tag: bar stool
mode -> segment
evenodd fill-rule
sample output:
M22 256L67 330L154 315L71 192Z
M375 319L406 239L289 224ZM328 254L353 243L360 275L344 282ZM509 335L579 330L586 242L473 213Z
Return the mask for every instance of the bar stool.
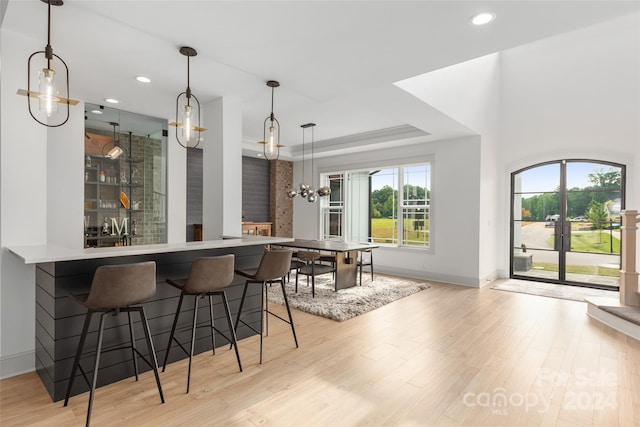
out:
M298 343L292 318L291 312L286 294L284 279L290 269L292 253L292 249L271 249L264 252L261 261L257 270L250 270L246 271L236 270L235 273L246 278L247 278L241 300L235 325L236 331L240 322L255 332L260 335L260 363L262 363L263 331L265 329L268 336L268 315L270 314L286 323L290 324L296 346L298 348ZM261 309L260 331L257 330L242 320L240 320L249 283L261 283ZM268 310L268 301L265 293L269 291L267 285L277 281L280 281L284 301L288 315L288 320L287 320ZM266 316L266 328L262 327Z
M96 386L101 352L106 352L130 348L132 352L135 376L138 381L138 368L136 355L141 357L153 370L162 403L164 403L164 398L157 367L157 361L144 308L140 304L154 295L156 290L155 261L144 262L122 265L101 266L96 269L89 293L81 295L71 295L77 302L88 309L73 365L65 398L64 407L68 404L74 379L78 368L88 383L88 378L79 363L93 313L101 313L92 383L89 398L86 425L89 426L91 417L93 400ZM128 316L131 345L102 350L102 344L106 315L118 315L125 311ZM131 312L138 312L141 320L151 361L147 360L135 347L135 341L131 319Z
M239 368L242 373L242 369L235 331L231 317L228 302L224 288L231 284L234 278L234 262L235 258L233 254L223 256L199 258L193 261L187 279L166 279L167 283L181 291L178 304L171 331L162 370L165 371L173 340L189 357L187 388L189 394L191 369L195 343L195 336L197 324L198 299L208 297L210 320L209 325L202 325L210 328L213 353L215 356L215 342L214 331L224 337L234 347ZM193 321L191 325L191 338L190 348L188 352L175 337L175 332L183 301L185 295L194 297L194 308ZM213 296L221 296L230 332L230 338L214 326Z

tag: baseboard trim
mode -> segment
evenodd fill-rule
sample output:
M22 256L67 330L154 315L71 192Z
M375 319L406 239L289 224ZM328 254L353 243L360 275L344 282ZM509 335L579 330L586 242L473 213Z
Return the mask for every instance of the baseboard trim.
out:
M380 266L376 265L374 268L374 272L378 272L385 274L400 276L424 280L430 280L477 288L480 287L479 279L461 276L449 275L441 274L418 270L412 270L404 268L397 268L386 266Z
M30 372L35 371L35 351L29 351L20 353L3 356L0 356L0 379L4 379Z

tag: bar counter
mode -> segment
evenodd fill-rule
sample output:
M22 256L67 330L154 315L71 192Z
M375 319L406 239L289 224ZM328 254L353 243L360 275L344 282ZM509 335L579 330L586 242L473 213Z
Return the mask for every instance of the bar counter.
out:
M98 266L148 261L156 261L156 295L144 304L158 360L163 361L180 292L165 283L166 278L186 277L192 261L197 257L235 254L235 269L257 268L264 250L264 245L290 242L294 239L262 236L249 236L211 241L104 248L73 249L51 246L15 246L6 248L28 264L35 264L36 299L35 304L36 321L35 342L37 372L54 402L63 399L66 389L86 310L68 297L70 293L78 294L89 292L93 274ZM133 376L133 366L130 349L102 354L98 387ZM103 340L105 348L120 345L130 340L126 315L108 318ZM249 287L242 319L259 330L260 312L260 286ZM232 316L236 316L244 282L241 277L236 276L227 293ZM195 353L212 350L208 328L199 328L196 336ZM214 298L215 326L224 333L229 332L223 308L218 298ZM193 298L184 300L178 328L190 325L193 307ZM137 348L145 355L147 351L139 319L133 316ZM92 322L85 346L85 352L95 351L98 321ZM89 387L80 374L74 382L72 395L88 391ZM207 304L200 304L198 319L208 325L209 313ZM92 371L93 357L89 356L80 361L87 375ZM171 353L169 363L188 357L176 347ZM238 340L254 334L248 327L242 325L237 332ZM190 341L190 331L175 334L184 346ZM216 345L224 348L227 343L222 337L216 336ZM142 361L139 365L140 373L151 369Z

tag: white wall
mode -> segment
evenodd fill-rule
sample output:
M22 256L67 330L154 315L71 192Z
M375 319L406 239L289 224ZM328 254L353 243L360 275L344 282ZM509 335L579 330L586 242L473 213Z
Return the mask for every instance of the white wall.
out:
M1 199L1 240L0 313L1 323L0 376L34 370L35 302L35 273L33 267L25 267L23 263L3 248L9 245L28 245L45 243L47 234L47 128L34 122L27 111L27 98L15 94L18 88L26 88L26 53L42 49L41 43L2 30L0 39L1 75L0 86L2 115L0 119L1 185L0 195Z
M432 248L428 251L404 248L380 248L374 253L376 271L474 286L478 286L479 235L477 222L469 219L479 210L480 198L477 182L480 171L480 146L478 136L458 139L430 142L392 149L369 151L364 153L322 158L315 161L316 182L319 173L425 161L432 161L432 187L431 236ZM319 238L319 204L311 204L297 197L294 201L294 238L315 239ZM299 183L301 176L301 162L296 162L294 168L294 183Z
M640 156L640 14L636 14L506 51L502 53L502 120L500 178L499 198L503 215L497 229L502 231L499 246L506 249L502 259L502 275L508 275L508 268L510 173L525 166L545 161L567 158L605 160L627 165L627 209L640 209L640 190L637 167Z
M403 89L481 135L481 175L474 181L482 201L477 212L469 212L468 221L477 221L479 239L481 243L478 275L481 284L487 284L498 276L497 266L499 257L497 219L499 215L497 190L499 175L497 166L500 158L499 143L501 107L500 100L501 91L500 82L501 75L499 54L491 54L405 80L395 85Z

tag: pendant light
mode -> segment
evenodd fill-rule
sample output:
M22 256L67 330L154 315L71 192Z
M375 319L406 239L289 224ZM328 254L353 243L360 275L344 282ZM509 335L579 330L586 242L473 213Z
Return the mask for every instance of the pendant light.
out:
M279 150L282 145L280 145L280 126L278 121L275 117L273 112L274 100L274 89L280 86L279 81L270 80L266 83L271 89L271 114L265 119L263 127L263 141L258 142L263 145L263 151L264 157L268 160L277 160L279 157ZM267 128L267 122L269 122L269 126Z
M120 124L116 122L111 122L109 123L113 128L113 137L112 144L113 146L106 154L104 153L105 149L110 143L105 144L102 148L103 157L108 158L113 160L117 159L120 155L124 153L124 147L119 143L119 139L116 132L116 128Z
M28 60L28 79L27 90L20 89L16 92L20 95L27 96L28 108L30 114L35 121L42 125L49 127L58 127L63 125L68 121L70 114L69 105L77 105L79 101L75 100L69 99L69 70L64 60L53 52L50 40L51 38L51 6L63 6L63 0L40 0L48 5L47 36L47 44L44 51L38 51L31 54ZM38 119L33 113L31 103L31 98L38 98L39 110L48 118L58 114L58 104L66 104L66 115L62 121L57 123L52 124L46 123ZM31 60L38 57L41 53L46 61L46 66L39 74L39 84L38 91L32 90L31 79ZM59 88L56 81L56 72L53 66L55 57L64 67L65 74L64 78L66 82L66 97L59 96Z
M313 187L314 167L314 129L316 125L315 123L308 123L301 126L303 130L302 147L302 183L298 185L299 190L291 189L287 192L288 198L294 198L299 194L302 198L306 198L308 202L313 203L317 201L319 196L321 197L328 196L331 192L330 187L324 186L317 190ZM304 183L305 177L305 163L304 159L305 153L305 132L307 128L311 128L311 181L311 185Z
M168 124L176 128L176 141L184 148L194 148L198 146L200 142L200 133L208 129L200 127L200 103L196 96L191 92L190 85L190 57L197 56L197 52L194 48L182 46L179 50L181 54L187 57L187 86L186 90L178 95L176 99L176 121ZM192 98L195 100L197 108L196 112L190 102ZM181 110L180 107L180 99L184 96L185 100ZM182 141L178 131L179 127L181 130ZM182 114L180 121L179 110ZM192 143L198 141L194 144Z

